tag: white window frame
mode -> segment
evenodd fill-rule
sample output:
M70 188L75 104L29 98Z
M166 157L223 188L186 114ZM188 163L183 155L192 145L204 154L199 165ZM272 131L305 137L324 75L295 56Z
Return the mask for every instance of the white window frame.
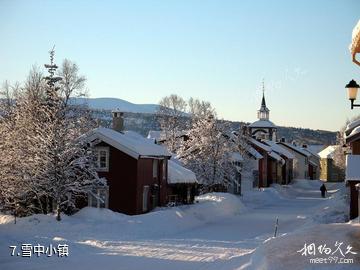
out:
M167 179L167 161L165 158L162 162L162 167L161 165L162 169L162 179L165 180Z
M88 206L90 207L94 207L93 204L94 199L96 202L96 208L109 208L109 187L107 186L101 186L103 187L98 187L96 188L92 191L88 193ZM105 191L105 207L101 207L101 195L100 193Z
M153 178L158 178L159 172L159 160L157 159L153 159L152 170Z
M150 191L150 187L149 185L145 185L144 187L143 185L143 189L142 200L143 200L142 204L142 208L143 212L147 212L149 208L148 198Z
M108 172L109 170L109 147L95 147L95 151L97 164L97 171L104 172ZM101 151L105 151L106 155L106 166L104 167L100 167L100 152L103 152Z

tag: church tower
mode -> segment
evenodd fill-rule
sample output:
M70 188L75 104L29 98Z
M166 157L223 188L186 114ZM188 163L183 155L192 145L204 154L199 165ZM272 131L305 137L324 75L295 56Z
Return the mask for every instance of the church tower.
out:
M257 116L258 120L249 125L249 132L251 136L257 139L263 139L267 140L276 141L276 127L274 123L273 123L269 120L270 110L267 108L265 98L265 88L264 83L263 81L262 88L262 92L263 92L261 104L260 108L257 113Z

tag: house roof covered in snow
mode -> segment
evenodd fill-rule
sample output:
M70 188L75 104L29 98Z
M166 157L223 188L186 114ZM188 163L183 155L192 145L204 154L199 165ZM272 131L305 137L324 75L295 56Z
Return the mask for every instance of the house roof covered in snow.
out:
M155 144L150 140L143 137L139 134L135 132L129 131L122 133L116 131L108 128L99 127L94 129L83 135L83 138L88 141L100 140L112 146L137 159L142 156L155 156L170 157L171 153L167 151L165 147Z
M294 159L295 157L292 153L285 148L280 145L279 145L275 142L267 140L266 139L265 143L271 147L273 151L277 152L279 154L284 156L289 159Z
M315 162L311 160L309 160L309 164L313 165L314 166L318 166L320 165Z
M355 140L359 139L360 131L360 120L358 123L358 126L353 127L346 130L345 133L345 139L346 143L349 143ZM357 119L357 121L353 121L355 122L359 121Z
M306 157L310 157L311 156L311 152L310 154L309 152L304 150L300 147L290 143L284 142L279 142L278 144L282 145L302 155Z
M235 152L231 153L231 158L233 161L237 161L241 162L245 160L244 159L242 155L238 152Z
M320 157L321 158L329 159L333 159L334 155L334 153L336 149L339 146L335 145L329 145L329 146L325 148L325 149L318 153L318 154Z
M170 160L168 162L168 184L188 183L197 183L196 175L190 170L182 166L178 163L176 161Z
M166 139L165 138L164 134L160 131L156 130L150 130L147 137L148 139L152 139L156 141L161 141L162 139Z
M268 120L258 120L254 122L249 125L249 127L256 128L267 128L276 127L276 125L272 122Z
M357 119L349 123L346 127L344 136L347 142L352 136L353 136L359 133L360 121L360 119Z
M249 142L261 149L267 152L268 155L273 158L279 162L283 163L285 162L283 158L278 154L268 145L253 138L251 138L250 137Z
M352 55L354 55L356 53L360 53L360 19L357 24L354 28L352 34L352 41L349 48Z
M360 155L347 155L346 158L346 173L345 171L346 176L346 178L345 176L346 181L360 180L360 165L359 167L360 161Z
M320 158L318 154L319 153L313 152L306 147L301 147L302 150L310 154L310 156L314 156L312 157L319 159Z
M252 156L256 159L261 159L264 157L261 154L252 147L251 146L247 146L246 151Z
M327 147L324 145L307 145L307 147L305 149L309 152L316 156L319 156L318 153Z
M268 152L271 152L272 151L271 147L253 138L249 138L249 142L258 147L259 148L260 148Z
M279 162L283 164L285 163L285 161L280 155L279 156L276 152L272 151L268 153L268 155Z

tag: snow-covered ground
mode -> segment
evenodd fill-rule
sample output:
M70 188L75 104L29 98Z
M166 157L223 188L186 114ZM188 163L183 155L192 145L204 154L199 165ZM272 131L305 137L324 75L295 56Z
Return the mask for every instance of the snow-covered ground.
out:
M145 215L128 216L103 209L85 208L73 216L64 216L62 222L57 222L53 216L37 215L19 219L15 226L11 216L0 215L0 269L117 269L276 269L333 269L359 269L360 263L359 254L348 254L346 258L354 258L354 263L348 265L310 264L309 257L303 256L298 252L306 243L326 244L333 247L335 241L341 241L352 246L354 251L360 252L359 240L360 228L355 222L338 224L331 223L344 221L347 210L341 190L344 184L328 184L329 197L324 199L320 198L319 181L302 180L285 187L276 185L272 188L247 192L243 197L222 193L214 193L201 196L195 205L160 209ZM69 247L69 257L42 256L27 258L16 255L22 244L53 246L66 243ZM279 221L278 237L273 238L276 217ZM17 246L15 256L11 256L10 246Z

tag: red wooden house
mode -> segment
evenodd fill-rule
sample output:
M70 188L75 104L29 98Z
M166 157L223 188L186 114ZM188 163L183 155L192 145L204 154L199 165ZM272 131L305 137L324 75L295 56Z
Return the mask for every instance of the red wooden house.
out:
M97 128L84 135L84 139L92 145L95 151L99 177L105 177L108 186L105 188L101 187L95 190L89 195L88 202L89 206L98 207L107 207L112 210L132 215L137 214L145 213L158 206L165 206L175 198L183 203L191 203L194 198L196 183L196 177L187 171L181 165L175 166L172 163L169 169L168 162L172 155L164 147L156 144L137 133L129 131L122 131L123 124L122 113L114 112L113 125L114 129L104 128ZM173 171L177 168L177 174Z
M293 165L295 157L292 153L275 142L269 140L265 140L264 143L271 147L271 149L275 152L280 155L284 162L281 167L281 175L280 182L278 180L278 183L283 185L288 184L293 180Z
M255 150L261 154L263 158L259 160L259 179L258 186L259 188L264 187L268 187L274 183L281 183L282 173L282 166L285 162L283 158L278 154L274 151L273 151L271 147L265 144L260 141L253 138L249 138L249 143Z

